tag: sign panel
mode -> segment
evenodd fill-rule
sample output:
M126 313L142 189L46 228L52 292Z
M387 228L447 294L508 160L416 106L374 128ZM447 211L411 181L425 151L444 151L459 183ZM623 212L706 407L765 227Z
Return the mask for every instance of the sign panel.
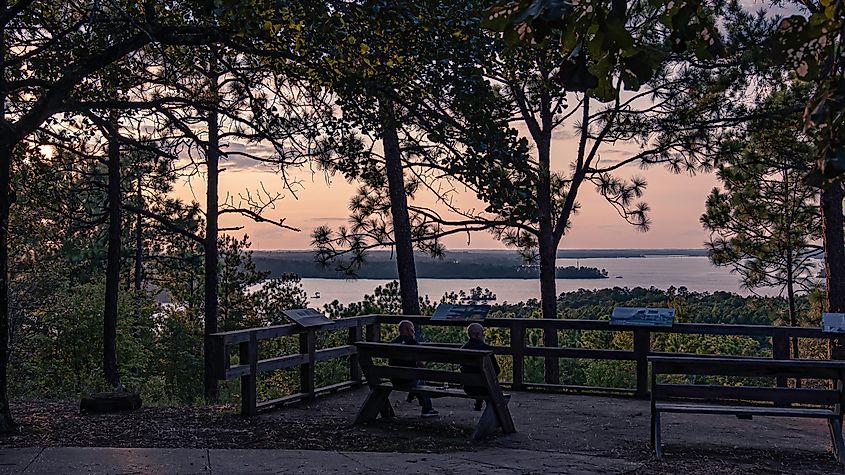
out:
M823 321L822 323L823 331L829 333L845 333L845 313L823 313Z
M319 326L331 323L330 319L316 309L289 309L282 312L289 318L302 327L312 327Z
M671 308L651 308L629 307L615 307L612 313L610 323L616 325L654 327L672 327L675 315L675 309Z
M491 305L469 305L447 304L440 304L436 309L431 319L437 321L457 321L480 322L484 320L491 309Z

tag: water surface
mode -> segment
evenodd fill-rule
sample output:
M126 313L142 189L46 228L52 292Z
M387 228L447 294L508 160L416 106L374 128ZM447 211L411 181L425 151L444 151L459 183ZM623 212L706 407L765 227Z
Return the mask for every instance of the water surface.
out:
M661 289L684 286L693 291L727 291L747 295L752 293L742 288L737 275L731 273L729 269L713 266L706 257L680 256L647 256L626 258L558 259L558 266L578 265L607 269L610 279L556 279L558 292L571 291L581 289L596 289L617 287L655 287ZM420 295L427 295L436 302L444 294L451 291L468 290L477 286L488 288L498 296L498 301L514 303L533 298L539 298L539 280L532 279L419 279ZM336 299L343 304L362 300L365 293L371 293L375 287L386 284L391 280L363 279L350 281L339 279L303 279L303 287L307 291L311 306L321 306ZM779 289L765 288L756 290L756 294L771 296L779 294ZM314 299L315 292L320 292L321 299Z

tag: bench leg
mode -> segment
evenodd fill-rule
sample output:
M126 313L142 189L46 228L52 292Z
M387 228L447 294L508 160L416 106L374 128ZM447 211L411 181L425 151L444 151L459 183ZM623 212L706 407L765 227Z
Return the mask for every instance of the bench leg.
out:
M478 440L490 435L500 426L499 422L492 405L488 403L485 407L481 417L477 425L472 437L473 440Z
M651 445L658 460L662 460L663 456L662 449L660 420L660 415L658 411L652 409L651 418Z
M831 435L831 440L834 454L840 464L845 465L845 443L843 443L842 422L842 418L835 418L831 419L828 419L828 424Z
M354 424L358 424L374 420L380 415L384 418L394 417L394 413L389 401L390 389L382 388L374 388L368 395L363 405L357 415Z
M493 412L496 417L498 425L502 428L503 434L509 434L517 432L511 415L508 406L510 399L510 395L500 395L492 394L487 401L485 412L489 409Z
M479 440L495 432L497 428L501 427L504 434L516 432L515 428L511 431L508 430L508 420L503 424L496 411L494 406L488 399L481 417L472 436L472 440ZM509 427L513 427L513 423L506 405L510 399L509 395L502 399L505 404L505 408L510 423Z

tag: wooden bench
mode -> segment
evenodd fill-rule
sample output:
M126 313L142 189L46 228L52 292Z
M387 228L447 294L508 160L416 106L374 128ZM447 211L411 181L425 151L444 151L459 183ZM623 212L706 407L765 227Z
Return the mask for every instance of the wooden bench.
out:
M487 404L473 434L473 440L490 435L500 426L504 435L516 432L508 407L509 395L502 394L492 362L493 352L430 346L364 342L357 342L356 346L362 371L370 388L370 392L353 423L357 424L374 420L380 415L384 418L394 417L394 413L388 397L392 391L401 391L433 397L454 397L486 400ZM391 366L387 361L378 365L373 358L434 362L479 367L481 373L463 373L458 370L447 370ZM469 396L461 389L453 389L429 385L433 383L446 383L485 388L489 394L485 397ZM390 382L390 378L417 381L425 381L427 385L394 387Z
M842 433L843 411L845 396L842 385L845 378L845 362L817 360L778 360L759 358L687 357L654 357L647 358L651 365L651 444L658 459L662 458L660 413L678 413L724 415L733 415L741 419L750 419L754 416L777 416L827 419L834 453L840 463L845 464L845 447ZM706 385L700 384L670 384L658 383L658 375L714 376L796 378L826 380L833 381L833 389Z

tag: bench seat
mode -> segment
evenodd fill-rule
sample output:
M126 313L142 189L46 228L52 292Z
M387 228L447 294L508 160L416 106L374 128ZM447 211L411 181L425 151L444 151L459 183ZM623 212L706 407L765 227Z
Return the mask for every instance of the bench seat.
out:
M658 412L675 413L726 415L761 416L775 416L807 418L827 418L834 419L840 416L832 411L827 409L805 408L791 408L748 406L711 405L695 404L684 404L656 403L655 408Z
M452 397L471 399L480 399L485 400L490 399L490 396L474 396L466 394L462 389L453 388L438 386L424 385L420 385L408 387L395 387L390 383L386 382L375 386L382 389L388 389L394 391L400 391L423 394L433 398ZM509 394L503 393L503 397L510 398Z

